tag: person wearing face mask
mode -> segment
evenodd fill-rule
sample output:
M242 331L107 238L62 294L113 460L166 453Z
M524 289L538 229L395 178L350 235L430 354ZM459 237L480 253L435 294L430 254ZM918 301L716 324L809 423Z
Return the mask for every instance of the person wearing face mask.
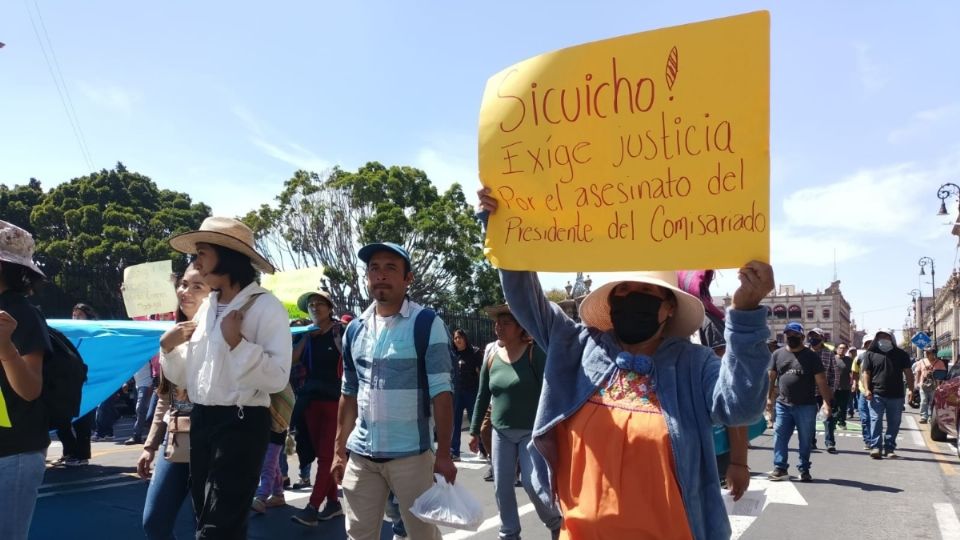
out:
M768 364L766 311L758 305L774 286L773 271L767 263L752 261L739 270L740 283L725 321L726 352L719 362L710 349L688 341L705 319L701 300L677 287L676 272L636 272L592 290L580 305L581 324L572 320L560 307L546 300L536 272L499 270L504 293L516 319L547 353L543 386L533 431L534 483L548 504L556 493L564 516L560 539L643 538L680 539L728 539L732 531L722 502L713 439L713 424L746 425L761 418L768 382L764 374ZM488 188L479 191L481 221L497 210L498 202Z
M770 396L776 395L776 416L774 428L774 468L766 477L772 481L788 479L788 446L794 430L798 433L800 481L812 482L810 457L815 431L818 405L815 394L815 387L823 398L828 415L833 396L824 373L825 369L818 354L804 346L803 326L798 322L791 322L786 325L784 333L787 346L774 352L770 362Z
M871 411L870 446L870 456L874 459L880 459L884 456L891 459L897 458L896 449L896 439L899 431L905 396L904 387L904 376L910 392L910 399L914 398L914 381L909 354L897 347L892 331L881 330L877 332L871 345L865 354L862 367L863 393ZM883 425L884 414L887 418L887 428L884 434Z
M840 371L834 353L825 346L824 330L815 327L807 335L807 341L809 345L809 349L819 356L824 368L824 372L832 397L840 387ZM824 421L825 431L825 443L828 453L836 454L835 435L836 422L831 415ZM814 388L818 409L823 406L825 400L819 388ZM816 430L813 431L812 438L812 448L817 449ZM835 403L830 403L831 410L835 409Z

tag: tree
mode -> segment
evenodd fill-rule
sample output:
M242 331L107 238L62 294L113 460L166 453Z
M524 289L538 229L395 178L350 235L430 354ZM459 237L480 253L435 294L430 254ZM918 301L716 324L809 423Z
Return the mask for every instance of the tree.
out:
M10 188L5 185L0 184L0 216L5 220L33 233L33 229L30 223L30 215L33 208L39 205L44 196L41 184L37 179L31 178L27 185L16 185Z
M128 170L119 162L115 169L101 171L66 182L52 189L30 213L30 223L34 230L37 243L36 260L50 280L65 292L94 306L102 316L117 317L124 313L120 290L123 269L128 266L150 261L173 259L181 269L187 263L184 257L170 248L167 239L173 235L198 228L203 219L210 215L210 207L201 203L192 203L190 197L183 193L159 189L150 178Z
M480 226L458 183L441 195L424 172L416 168L401 166L387 167L371 161L353 173L336 168L322 174L299 170L285 184L276 208L265 205L242 218L255 232L259 248L271 254L280 268L324 267L329 289L335 300L343 307L356 308L363 306L367 297L362 266L356 254L360 246L375 241L391 241L404 246L410 252L415 279L410 289L410 296L427 305L441 305L455 309L473 309L503 298L496 275L482 259Z

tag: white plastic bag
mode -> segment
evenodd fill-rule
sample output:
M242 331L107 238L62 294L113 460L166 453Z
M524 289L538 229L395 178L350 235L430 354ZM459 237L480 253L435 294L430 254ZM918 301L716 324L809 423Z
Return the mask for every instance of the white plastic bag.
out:
M480 503L460 484L448 484L443 476L439 474L435 474L436 483L429 489L417 498L410 510L415 515L423 521L437 525L473 531L477 531L483 520L483 509Z

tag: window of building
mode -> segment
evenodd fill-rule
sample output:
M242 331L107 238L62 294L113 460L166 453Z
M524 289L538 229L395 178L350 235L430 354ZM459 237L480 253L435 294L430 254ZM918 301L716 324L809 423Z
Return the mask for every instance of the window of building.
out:
M788 314L789 318L794 319L800 319L802 311L800 305L791 305L788 309Z
M815 310L812 308L808 308L806 314L806 318L809 320L813 320L815 317Z
M829 320L831 312L830 308L823 308L822 313L824 321L825 320Z
M787 316L787 308L783 305L778 305L773 308L774 317L781 319L785 319Z

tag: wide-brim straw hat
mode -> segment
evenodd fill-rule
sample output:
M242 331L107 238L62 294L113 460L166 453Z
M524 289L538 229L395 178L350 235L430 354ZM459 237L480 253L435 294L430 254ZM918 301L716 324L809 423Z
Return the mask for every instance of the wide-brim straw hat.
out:
M0 220L0 261L24 266L42 277L46 277L33 260L35 245L33 237L25 230L11 223Z
M274 266L254 248L254 235L251 229L241 222L235 219L224 217L208 217L202 223L198 230L180 234L170 238L169 243L173 249L186 254L197 254L196 243L202 243L213 244L228 248L248 256L254 268L264 273L271 274L275 272Z
M702 302L694 296L684 291L677 286L676 272L656 271L654 272L638 272L629 274L622 279L607 283L589 293L584 299L579 308L580 317L583 323L603 331L607 331L613 328L610 313L609 297L614 288L622 283L635 282L652 284L672 291L677 301L677 305L673 315L665 324L662 336L688 338L702 326L705 314Z
M498 304L500 305L489 306L482 309L490 318L495 319L499 316L505 314L513 316L508 304Z
M298 297L297 304L298 309L305 313L309 313L308 308L308 303L311 297L315 296L319 296L325 299L330 307L332 311L335 305L330 294L325 291L318 291L311 291L303 293Z

